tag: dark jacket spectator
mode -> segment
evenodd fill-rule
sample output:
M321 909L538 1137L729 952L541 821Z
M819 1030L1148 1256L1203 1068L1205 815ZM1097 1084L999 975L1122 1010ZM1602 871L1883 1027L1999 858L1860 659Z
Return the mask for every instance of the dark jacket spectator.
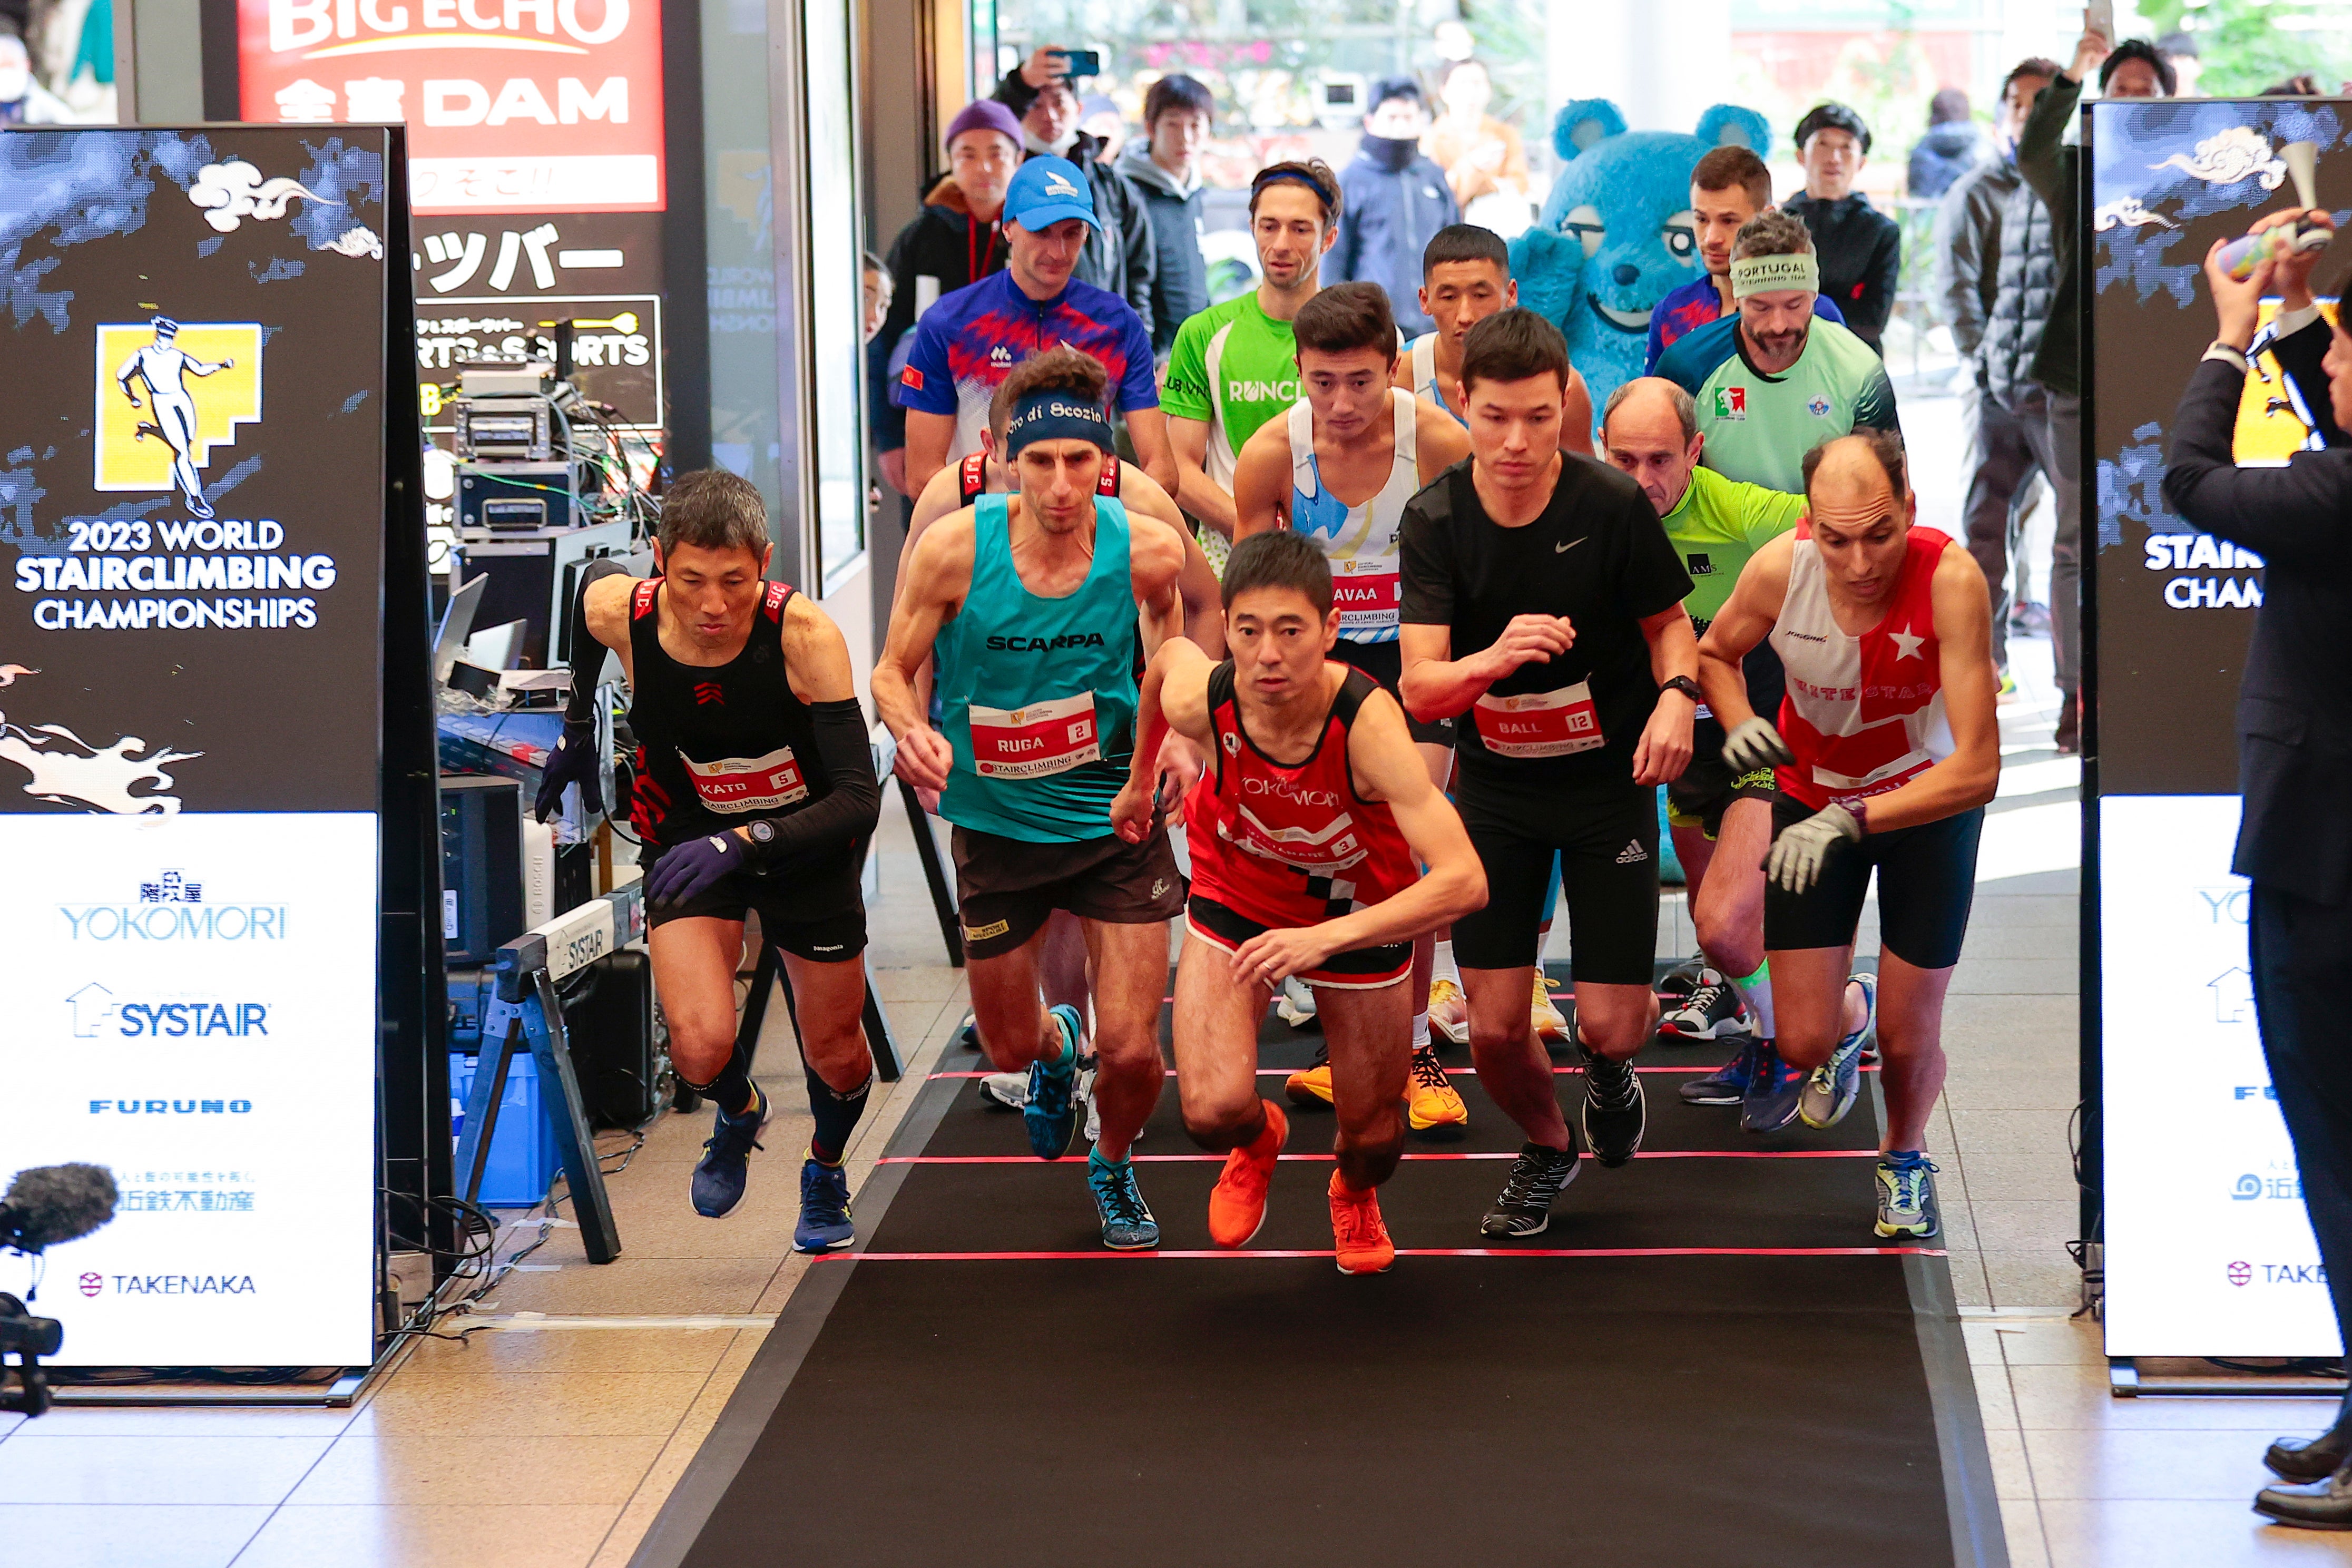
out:
M1802 218L1813 237L1821 273L1821 291L1833 300L1851 330L1876 349L1894 309L1900 264L1901 233L1896 225L1858 193L1825 202L1801 193L1781 203L1783 209Z
M1978 353L1979 384L2006 407L2018 407L2021 392L2030 381L2052 385L2043 372L2043 347L2063 321L2071 341L2072 317L2059 302L2065 281L2059 257L2060 237L2048 208L2021 177L2003 195L1999 223L1994 299L1988 314ZM2052 386L2053 391L2070 392L2071 386Z
M1144 193L1103 155L1103 139L1081 132L1063 154L1085 172L1093 189L1095 207L1105 226L1090 235L1074 278L1120 296L1137 311L1149 333L1155 329L1154 291L1158 263L1154 237Z
M1908 195L1919 199L1936 199L1945 195L1955 183L1983 158L1988 148L1982 132L1969 117L1967 100L1957 89L1937 93L1935 113L1945 113L1956 107L1958 115L1934 122L1909 153L1906 176Z
M1419 140L1429 121L1417 83L1401 76L1374 83L1359 153L1341 173L1342 216L1338 237L1322 268L1325 284L1359 280L1379 283L1389 295L1399 331L1408 339L1433 330L1434 323L1418 307L1423 252L1438 229L1460 222L1460 209L1443 169L1419 151Z
M888 391L897 380L890 367L893 352L912 328L921 310L938 299L1004 268L1008 252L997 221L975 222L953 177L939 180L926 195L923 211L898 234L886 258L893 285L892 301L881 328L867 345L869 416L877 452L899 451L905 445L903 411L891 401Z
M2016 162L2026 186L2037 199L2046 226L2050 212L2076 213L2078 198L2079 148L2062 144L2063 132L2074 119L2083 88L2062 74L2038 96L2020 135ZM2032 350L2029 374L2053 392L2071 397L2080 394L2074 224L2050 228L2053 277L2044 329Z
M1143 198L1154 242L1156 261L1150 319L1155 355L1165 357L1182 321L1208 307L1207 269L1200 241L1202 188L1197 174L1187 186L1151 159L1148 142L1139 139L1127 145L1118 165Z
M2002 210L2007 195L2022 184L2015 166L2004 159L1995 159L1969 170L1947 191L1935 220L1934 237L1937 257L1935 289L1940 317L1950 329L1957 347L1964 356L1975 357L1997 297Z

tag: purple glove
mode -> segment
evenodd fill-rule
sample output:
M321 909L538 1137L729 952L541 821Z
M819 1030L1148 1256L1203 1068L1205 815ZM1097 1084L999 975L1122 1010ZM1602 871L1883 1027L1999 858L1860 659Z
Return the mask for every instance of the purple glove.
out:
M646 895L653 903L666 905L686 902L719 882L723 878L748 866L747 846L733 832L725 832L695 839L664 850L646 881Z
M560 742L542 765L542 777L533 801L533 814L541 824L561 808L562 793L568 784L579 784L583 805L592 816L603 814L600 759L596 756L594 721L566 721Z

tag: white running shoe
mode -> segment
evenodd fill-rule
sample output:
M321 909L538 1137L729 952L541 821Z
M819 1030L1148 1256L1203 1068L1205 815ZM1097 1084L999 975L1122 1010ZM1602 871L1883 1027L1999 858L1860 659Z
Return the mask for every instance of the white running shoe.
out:
M1315 1021L1317 1015L1317 1001L1312 988L1295 975L1286 980L1276 999L1276 1009L1278 1016L1293 1029L1303 1028Z
M1028 1076L1026 1070L1020 1072L1003 1072L987 1074L979 1079L981 1096L992 1105L1013 1110L1021 1110L1027 1103Z
M1431 1030L1456 1046L1466 1046L1469 1037L1466 1000L1458 984L1449 978L1436 978L1432 981L1429 994L1428 1011Z
M1551 980L1538 968L1534 977L1531 1007L1531 1024L1539 1040L1564 1041L1568 1035L1568 1021L1549 997L1548 990L1558 986L1559 982Z

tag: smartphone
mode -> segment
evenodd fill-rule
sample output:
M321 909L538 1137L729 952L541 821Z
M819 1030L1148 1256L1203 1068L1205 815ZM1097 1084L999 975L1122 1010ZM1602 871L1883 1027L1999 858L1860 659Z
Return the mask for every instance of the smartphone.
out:
M2114 0L2091 0L2085 9L2085 26L2087 30L2095 30L2111 45L2116 41L2116 27Z
M1101 73L1099 50L1065 50L1065 57L1067 62L1066 76L1073 79L1098 77ZM2112 14L2111 0L2107 0L2110 17Z

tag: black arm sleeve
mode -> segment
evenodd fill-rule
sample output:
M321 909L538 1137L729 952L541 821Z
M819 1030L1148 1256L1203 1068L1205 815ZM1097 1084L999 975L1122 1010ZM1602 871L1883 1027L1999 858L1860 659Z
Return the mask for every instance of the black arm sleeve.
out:
M792 816L774 820L775 836L771 845L751 845L751 862L761 868L823 847L848 845L871 835L879 818L880 792L862 711L854 698L811 704L817 752L832 786L828 795Z
M2324 446L2333 450L2348 445L2346 435L2333 417L2330 384L2322 363L2333 335L2325 320L2313 321L2271 345L2271 353L2300 395Z
M582 574L580 590L572 608L570 637L572 684L565 712L566 724L588 721L594 717L594 690L608 650L589 630L585 599L592 584L604 577L628 574L622 563L608 557L590 562Z
M2244 373L2215 360L2199 363L2176 413L2169 460L2161 489L2168 507L2182 519L2219 537L2256 552L2275 566L2323 550L2334 556L2352 519L2352 455L2336 452L2296 454L2284 468L2238 468L2233 456L2233 434Z

